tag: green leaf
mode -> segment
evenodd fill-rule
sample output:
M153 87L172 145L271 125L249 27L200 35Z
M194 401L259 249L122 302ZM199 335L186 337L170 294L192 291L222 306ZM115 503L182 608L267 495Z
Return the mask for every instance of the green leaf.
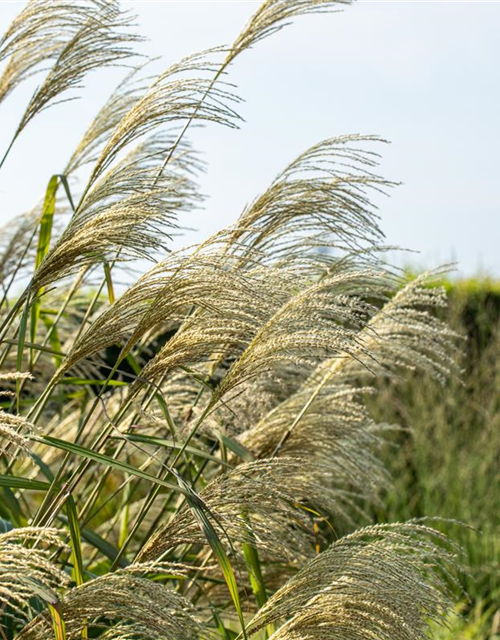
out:
M92 450L84 447L75 443L71 443L51 436L42 436L30 435L31 440L54 447L97 462L113 468L118 471L136 476L169 489L183 494L189 496L191 492L177 485L158 478L147 473L128 464Z
M123 436L132 442L137 442L169 448L175 450L180 450L183 446L173 441L173 440L139 434L128 433ZM184 451L193 455L216 463L227 468L232 468L220 459L200 449L187 445L189 446L184 447Z
M110 304L113 304L115 300L114 288L112 279L111 274L111 268L109 262L105 260L104 263L104 271L107 288L108 294L108 299Z
M82 538L97 549L110 560L114 561L118 555L119 551L110 543L101 537L100 535L93 531L84 527L81 531ZM118 562L119 566L123 568L129 565L129 563L126 558L122 557Z
M238 634L234 631L225 627L221 618L215 609L212 611L212 615L217 626L218 631L220 636L226 640L234 640Z
M178 430L171 415L166 402L161 393L156 392L155 397L161 410L164 417L169 427L171 433L173 437L176 437Z
M15 528L12 522L6 519L0 518L0 533L6 533L13 530Z
M54 174L50 179L46 190L39 230L37 249L35 259L35 271L39 267L49 250L51 240L56 200L56 195L59 183L58 177ZM36 342L37 328L40 312L40 297L43 293L43 289L35 292L31 306L31 312L30 335L32 344ZM31 361L33 361L33 350L31 350ZM29 296L25 305L28 306L29 302Z
M125 358L126 362L127 361L135 375L139 375L141 371L141 366L137 361L135 357L130 353L129 352Z
M267 601L267 594L257 550L254 545L247 543L243 543L243 550L245 561L249 570L250 580L251 584L257 603L260 609Z
M66 355L65 353L57 350L52 349L52 348L35 343L25 341L24 345L32 349L47 353L53 355L63 357ZM11 339L7 338L3 338L3 342L13 345L18 345L18 340Z
M23 512L19 503L12 490L9 486L0 485L2 489L1 494L3 494L0 499L0 505L3 518L12 520L17 527L27 526L27 520Z
M119 386L125 386L128 384L126 382L118 380L110 380L92 379L88 379L76 377L65 377L59 381L59 384L84 385L94 385Z
M36 491L47 491L50 487L50 483L42 481L32 480L27 478L11 476L7 475L0 475L0 487L7 487L11 489L24 489Z
M35 463L50 483L54 482L54 476L49 466L43 462L39 456L31 451L30 456Z
M18 575L18 579L26 585L40 598L44 601L52 605L56 605L58 602L58 598L56 594L50 588L46 587L34 578L27 575Z
M84 583L83 574L83 564L81 544L81 535L76 506L73 497L69 495L66 501L66 510L70 532L71 544L72 552L71 556L73 568L72 569L72 576L75 582L78 586Z
M255 459L252 453L245 447L239 443L232 439L224 435L221 435L220 438L223 444L230 450L243 460L247 462L251 462Z
M24 306L18 331L16 366L18 372L22 372L23 364L23 358L25 343L29 311L29 305L30 293L28 292ZM20 413L20 394L21 382L18 378L16 381L16 398L17 412Z
M247 639L245 623L240 601L236 579L231 565L224 548L218 535L211 523L206 513L207 508L203 503L198 495L190 488L180 476L177 476L178 481L186 490L188 494L186 499L206 538L212 550L218 561L221 568L232 599L235 606L242 630L243 638Z
M35 268L38 268L49 250L53 225L53 219L55 211L56 196L59 180L57 175L53 175L49 181L45 195L42 218L41 217L37 251L35 261Z
M69 203L73 212L77 211L76 210L76 209L72 196L67 179L66 175L62 174L58 174L57 176L60 180L62 184L66 194Z
M50 343L52 348L52 352L54 356L54 365L58 368L62 362L63 359L62 346L56 326L53 320L43 311L41 311L40 316L41 319L48 331Z
M59 610L59 604L54 605L49 603L49 608L52 619L55 638L55 640L66 640L66 633L65 624L61 614Z
M99 534L83 526L80 531L82 539L99 551L110 560L114 561L119 552L117 548L107 541L102 538ZM123 568L129 565L129 563L125 558L121 558L118 564ZM58 518L66 524L70 524L68 518L62 514L59 514Z

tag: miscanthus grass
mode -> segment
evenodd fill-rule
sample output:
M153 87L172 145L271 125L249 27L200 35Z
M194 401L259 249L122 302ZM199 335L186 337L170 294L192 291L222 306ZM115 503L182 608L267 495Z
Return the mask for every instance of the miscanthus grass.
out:
M0 164L9 162L9 151L40 111L73 97L88 72L108 65L127 65L128 74L92 122L63 169L56 169L39 204L9 224L1 237L0 274L0 403L0 623L2 640L56 638L176 639L227 638L418 640L447 619L454 600L456 547L427 520L381 525L370 524L367 505L377 505L391 480L379 456L389 425L376 423L364 405L377 380L424 371L439 383L456 373L457 337L433 312L445 304L444 291L431 285L441 270L410 280L384 262L384 238L371 196L394 185L377 174L378 138L355 135L326 138L293 160L232 224L198 245L172 251L171 237L187 212L202 203L196 178L204 166L189 140L192 125L239 127L238 96L226 77L238 57L303 13L337 11L346 0L266 0L232 44L192 55L150 79L143 59L134 58L133 19L112 0L30 0L0 41L0 102L33 74L39 81ZM115 274L149 260L151 267L119 294ZM88 176L76 192L74 176Z

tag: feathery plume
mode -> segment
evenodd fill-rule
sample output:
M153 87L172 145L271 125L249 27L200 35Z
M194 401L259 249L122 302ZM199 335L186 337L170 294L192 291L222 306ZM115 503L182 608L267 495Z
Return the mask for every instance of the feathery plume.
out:
M24 417L7 413L0 409L0 438L6 441L7 443L16 445L21 453L28 456L30 452L30 441L26 434L31 434L37 431L36 427L28 421ZM21 380L32 377L22 374L18 377L9 379ZM0 456L7 452L6 447L0 447Z
M7 381L26 380L30 380L35 377L29 372L20 372L14 371L12 372L0 373L0 381Z
M446 265L423 273L413 278L390 299L377 315L372 318L368 327L371 331L372 352L374 357L374 375L386 376L401 370L418 370L426 372L442 383L451 376L458 374L457 358L459 351L457 344L462 338L446 324L436 313L447 306L447 296L443 287L434 284L450 270ZM353 362L348 364L345 374L351 377L362 374L358 363Z
M12 278L25 272L26 265L34 263L34 257L35 249L32 242L39 220L40 214L39 207L35 207L32 211L16 217L6 225L2 227L0 234L0 285L6 292Z
M299 15L337 11L343 5L350 5L353 0L266 0L261 5L234 43L229 56L230 61L239 53L251 47L259 41L277 32L287 25L291 19Z
M175 218L172 211L164 210L164 196L169 195L168 190L160 188L151 192L145 197L142 193L130 195L109 206L103 205L74 216L58 240L46 255L35 273L31 282L31 289L35 290L77 273L80 269L113 260L120 249L122 259L151 259L151 252L163 248L165 239L160 227L164 225L171 226Z
M300 506L300 502L306 503L310 495L325 490L316 484L314 476L304 474L302 460L282 458L278 460L263 460L240 464L232 470L213 479L200 494L221 540L228 539L233 543L247 543L257 546L268 559L296 561L300 556L303 560L314 553L314 546L310 514ZM147 561L158 557L167 550L182 544L208 544L192 511L186 506L181 509L169 523L159 528L141 550L138 557L138 561Z
M102 576L66 592L59 605L59 612L64 621L68 640L81 638L84 628L89 632L105 632L105 636L122 640L133 637L143 640L155 640L159 638L167 640L198 640L208 635L202 624L197 620L193 606L185 599L170 588L141 576L147 568L138 564L127 569ZM50 640L53 636L52 622L45 612L36 618L18 635L19 640ZM179 568L174 567L174 572L179 573Z
M303 460L303 468L316 477L319 484L330 491L320 491L311 496L311 505L322 512L335 514L336 518L345 520L352 526L357 517L364 514L359 505L359 499L377 501L377 494L383 488L388 486L390 481L378 454L384 443L383 435L387 426L375 424L361 400L362 396L370 393L370 389L352 387L333 377L311 400L311 389L305 385L280 404L237 438L258 460L274 456L299 457Z
M137 139L168 123L180 123L195 119L202 122L213 122L235 128L240 117L229 105L240 100L230 90L221 86L213 86L210 80L203 75L213 73L215 68L210 56L221 51L216 49L197 53L172 66L156 78L144 94L122 118L99 156L90 179L90 185L108 168L121 150ZM173 143L171 149L175 150L177 143Z
M377 218L368 201L366 191L391 184L368 172L376 163L376 154L360 149L355 143L368 139L352 136L328 140L312 147L286 168L266 193L244 212L237 225L205 243L186 263L195 266L206 249L219 251L216 277L218 284L211 294L215 281L206 262L204 267L206 304L205 309L218 309L217 313L192 313L185 325L148 366L143 373L152 379L161 372L189 362L194 363L236 347L240 353L261 327L289 301L291 291L305 290L320 265L323 274L327 266L329 271L355 269L348 262L340 263L338 257L320 255L318 247L342 246L351 253L353 246L371 245L382 236L377 223ZM142 317L127 346L131 347L144 332L176 308L158 285L162 272L171 269L171 258L142 278L82 339L92 343L92 349L103 348L109 338L103 324L112 319L114 337L123 336L117 328L124 324L130 332L139 310ZM330 281L324 280L307 289L312 297L324 298ZM67 363L76 362L87 351L79 341ZM310 304L306 293L294 297L295 303ZM250 282L261 303L258 309L251 298ZM196 299L183 300L188 309L192 309ZM352 308L351 316L359 315L360 310ZM236 283L244 277L244 288ZM243 269L244 275L231 275ZM291 313L293 306L290 302L287 313ZM226 247L218 249L222 240ZM306 247L310 255L304 258ZM313 346L303 346L312 352ZM335 288L343 288L338 281ZM316 334L318 340L325 338Z
M263 272L256 269L250 283L248 274L239 274L224 257L224 248L228 232L221 232L194 249L190 248L173 252L144 275L117 300L115 304L98 317L89 329L75 344L63 366L70 367L84 357L88 357L108 345L126 340L123 353L127 353L145 333L160 325L178 327L185 320L187 324L184 328L186 333L193 318L204 315L215 316L222 322L225 315L233 308L232 315L240 313L238 329L243 336L250 328L250 319L252 314L262 318L268 312L274 296L282 300L292 283L286 284L286 277L280 277L280 288L274 287L270 269ZM208 342L201 357L210 358L210 346ZM262 306L255 305L255 298L262 300ZM193 340L192 344L202 348L201 343Z
M34 598L53 604L58 602L58 590L69 582L66 574L50 561L48 551L43 547L36 546L25 547L26 542L35 542L62 548L60 533L56 529L29 527L24 527L0 534L0 603L4 610L2 614L13 618L16 623L24 623L28 620L30 600Z
M302 283L295 282L296 295L284 299L251 333L247 309L244 326L235 303L227 312L225 324L218 322L216 314L196 314L144 369L143 376L152 379L182 364L198 362L204 357L196 347L196 343L210 345L210 354L238 344L244 344L236 327L244 328L247 336L248 352L243 353L218 388L219 397L235 386L269 370L279 362L287 361L309 366L326 357L328 349L339 356L349 347L349 329L340 328L340 322L358 327L362 316L366 318L377 309L355 297L369 294L373 297L381 296L384 288L394 287L389 274L366 270L355 275L356 261L350 264L349 253L362 253L358 262L370 261L373 246L382 236L365 191L391 184L366 170L376 165L376 155L347 144L364 138L354 137L328 140L309 149L287 168L266 193L244 213L228 238L226 252L235 260L237 269L244 269L247 259L252 265L257 257L261 266L273 266L266 277L276 273L289 274L300 269ZM341 249L347 254L343 261L336 255L324 256L317 252L320 246ZM312 316L322 327L313 331L305 331L305 320L309 327ZM306 277L312 278L323 276L308 287ZM304 259L304 248L313 254ZM350 339L355 340L356 330L351 330ZM349 281L353 289L345 296ZM337 290L338 298L328 290ZM311 180L311 171L318 176ZM295 336L290 332L294 324Z
M360 336L360 330L378 308L368 301L369 296L374 299L382 297L391 281L385 272L352 270L327 276L300 291L289 299L256 333L241 356L232 365L216 390L218 399L237 386L259 375L271 371L276 363L288 362L307 369L330 357L341 358L356 356L358 350L368 356L368 350Z
M253 634L269 624L285 620L283 626L271 636L276 640L311 638L322 638L340 634L347 639L370 637L380 640L399 638L406 640L425 640L429 619L442 622L451 605L451 595L444 578L454 563L454 553L444 535L426 525L411 523L369 526L342 538L312 560L269 599L249 624L248 633Z
M70 89L78 87L83 77L91 70L111 65L128 58L133 54L127 43L135 41L138 37L119 31L131 24L130 18L121 12L115 0L91 0L87 2L68 2L64 0L31 0L15 20L0 42L0 60L10 58L0 82L0 100L26 78L37 72L37 68L41 62L54 61L41 86L35 91L15 133L15 138L34 116L54 102L59 96Z
M388 425L376 425L357 399L361 393L369 391L352 385L363 380L370 384L378 376L395 375L398 369L419 368L442 380L456 370L457 365L453 357L457 335L431 312L447 303L443 291L429 286L433 278L442 273L441 269L420 276L398 291L378 312L373 315L358 336L358 345L350 358L324 360L296 392L276 407L257 424L241 435L240 440L257 458L275 455L293 456L303 454L307 464L319 474L324 473L323 480L328 487L332 479L331 466L334 461L334 482L336 487L349 490L348 496L356 495L376 499L375 490L387 484L387 476L376 454L382 443L381 435ZM316 441L323 443L317 448Z
M294 261L303 268L310 262L309 269L320 269L320 274L342 254L359 253L378 244L384 237L379 227L376 207L369 202L369 193L378 192L395 185L370 171L378 164L379 154L362 147L368 143L385 141L376 137L352 135L327 139L306 150L277 176L268 189L251 204L241 215L228 242L238 242L238 251L243 246L259 250L269 260L279 264Z
M176 213L190 209L201 199L192 176L205 167L188 143L184 142L178 146L167 170L158 175L158 164L165 148L173 143L174 137L163 132L145 139L101 177L85 195L77 210L76 216L81 221L94 215L97 211L131 195L143 194L145 199L161 192L164 203L164 208Z
M84 165L95 162L107 141L111 133L118 125L124 116L128 113L143 94L147 88L145 79L138 79L137 76L145 64L132 70L116 88L94 119L86 131L67 164L64 173L67 175L74 172Z

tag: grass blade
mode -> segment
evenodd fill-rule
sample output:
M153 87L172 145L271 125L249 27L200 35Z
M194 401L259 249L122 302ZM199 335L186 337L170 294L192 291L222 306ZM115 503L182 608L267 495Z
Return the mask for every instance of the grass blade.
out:
M57 369L63 361L62 346L57 329L56 325L49 315L41 311L40 313L40 317L46 328L49 335L50 344L51 344L53 359Z
M175 450L180 450L182 445L177 443L172 440L158 437L139 434L126 434L126 439L133 442L137 442L169 448ZM190 454L216 463L227 468L232 468L227 463L203 450L188 445L184 449L184 451Z
M55 638L55 640L66 640L66 630L64 621L59 611L59 604L48 604L52 619Z
M54 447L94 461L105 465L123 473L130 474L155 484L158 484L170 490L184 494L186 497L191 496L191 492L184 488L151 475L128 464L74 443L67 442L51 436L32 436L29 437L34 441Z
M95 548L107 558L113 562L118 555L118 549L109 542L105 540L97 533L83 526L80 531L81 537L83 540ZM120 567L124 568L130 564L125 558L121 558L118 563ZM68 525L70 524L67 516L60 514L58 515L59 520Z
M76 209L72 196L67 179L66 175L62 174L58 174L57 176L60 180L61 184L62 184L72 211L75 212Z
M128 483L125 488L123 496L123 501L121 507L120 524L120 528L118 544L119 548L121 548L126 540L128 536L129 532L130 508L130 500L131 490L130 483Z
M0 503L1 504L3 517L12 520L17 527L27 526L28 522L19 503L10 486L0 485L2 488Z
M35 271L39 267L49 250L51 241L56 201L56 195L59 183L58 177L54 174L49 181L46 191L39 228L39 232L37 248L35 258ZM37 328L40 315L40 297L43 293L43 288L35 293L31 307L31 312L30 335L32 344L36 342ZM30 350L30 362L33 363L33 350Z
M198 495L178 476L178 480L184 487L187 491L187 501L209 544L220 565L240 622L243 638L247 638L244 618L236 580L234 572L221 541L207 515L207 509L203 505Z
M58 176L53 175L49 181L46 191L43 207L43 212L40 224L39 236L35 261L35 268L38 268L49 250L53 225L53 219L55 211L56 195L59 182Z
M113 387L121 386L125 386L128 384L126 382L118 380L110 380L92 379L88 379L76 377L65 377L59 381L59 384L66 384L86 386L89 385L98 385L115 386Z
M81 544L81 535L76 506L73 498L70 494L66 502L66 510L70 532L72 552L71 556L73 568L72 569L72 576L75 582L78 586L84 583L83 574L83 564Z
M75 503L71 494L66 501L66 509L70 531L71 545L72 550L71 555L72 569L71 571L72 577L78 587L84 583L83 559L82 557L81 536L81 532ZM87 640L88 636L88 629L86 625L81 629L81 636L83 640Z
M28 293L24 306L18 332L16 367L18 372L22 372L23 366L23 359L29 311L29 304L30 294ZM20 409L20 402L21 380L17 379L16 382L16 404L17 412L19 415Z
M257 551L254 545L247 543L242 544L245 561L249 570L250 580L253 592L256 598L257 603L260 609L264 605L267 600L267 595L264 578L262 574L260 562Z
M225 435L221 435L220 438L225 447L230 450L234 453L240 458L246 462L250 462L255 459L252 453L245 447L236 441L229 437Z
M34 480L26 478L6 475L0 475L0 487L6 487L12 489L23 489L37 491L47 491L50 487L50 483L47 482Z
M107 288L108 294L108 299L111 306L115 302L115 298L114 289L111 273L111 269L110 265L108 261L104 261L104 271Z

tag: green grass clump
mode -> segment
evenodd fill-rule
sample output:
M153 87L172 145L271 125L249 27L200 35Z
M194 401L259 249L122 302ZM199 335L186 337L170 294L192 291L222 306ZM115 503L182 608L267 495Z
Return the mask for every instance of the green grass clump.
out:
M460 282L450 287L450 304L446 314L449 325L466 339L459 362L462 374L441 387L425 375L417 374L407 380L403 385L385 384L371 402L371 408L377 419L397 422L410 430L395 437L399 444L398 456L387 452L384 459L395 480L384 500L384 506L376 515L381 521L434 515L467 523L472 529L443 524L444 530L458 540L465 552L467 572L463 577L463 583L472 600L470 606L474 615L474 603L481 603L484 609L482 617L496 614L500 600L500 512L499 508L500 484L500 395L498 391L500 382L500 318L498 297L488 281L483 288L477 282L472 290Z
M500 637L500 616L494 607L485 607L483 602L479 601L471 611L468 605L457 608L457 612L451 615L448 624L448 628L438 627L432 629L433 637L437 640L498 640ZM468 610L466 616L463 610Z

